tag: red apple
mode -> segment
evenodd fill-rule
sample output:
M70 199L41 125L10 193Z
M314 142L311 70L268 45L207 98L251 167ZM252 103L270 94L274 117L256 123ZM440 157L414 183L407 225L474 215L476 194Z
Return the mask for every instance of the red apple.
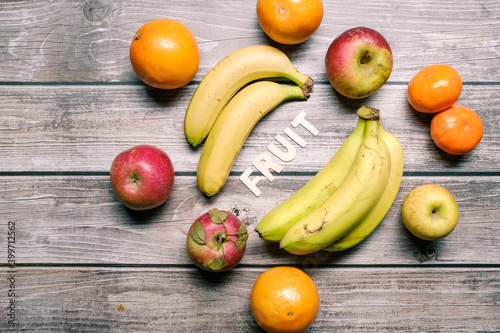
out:
M192 224L188 233L187 242L187 249L190 258L195 265L205 270L219 272L226 271L236 266L241 260L245 252L248 235L245 223L243 223L234 215L226 211L219 210L215 208L202 215Z
M117 155L111 166L110 174L111 184L114 192L119 200L127 207L134 210L145 210L154 208L165 202L169 196L172 190L175 178L173 165L168 155L162 150L154 146L148 145L138 145Z
M357 27L348 30L339 35L330 45L326 54L325 63L326 71L328 79L336 91L349 98L358 99L364 98L373 94L386 83L391 73L393 65L393 58L391 49L387 41L381 34L374 30L366 27Z

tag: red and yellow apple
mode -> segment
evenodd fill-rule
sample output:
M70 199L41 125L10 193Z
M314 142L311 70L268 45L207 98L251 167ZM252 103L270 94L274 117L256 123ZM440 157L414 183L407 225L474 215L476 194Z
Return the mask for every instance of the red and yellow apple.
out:
M354 99L361 99L369 96L373 94L383 86L388 79L392 71L393 63L393 57L391 49L386 39L378 32L370 28L364 27L356 27L346 31L333 40L327 51L325 59L325 64L328 80L336 91L344 96Z
M236 266L241 260L245 252L248 235L245 223L243 223L232 213L214 208L197 218L190 227L186 243L189 256L193 263L200 268L208 271L219 272L226 271Z
M169 197L173 187L175 176L173 165L170 158L164 151L157 147L149 145L139 145L122 152L117 155L112 163L110 171L110 179L113 190L118 199L127 207L134 210L145 210L157 207L164 203Z

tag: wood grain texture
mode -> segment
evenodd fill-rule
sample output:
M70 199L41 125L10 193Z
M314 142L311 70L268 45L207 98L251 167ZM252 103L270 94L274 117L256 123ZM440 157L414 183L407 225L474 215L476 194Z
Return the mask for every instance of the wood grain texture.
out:
M147 89L141 85L102 85L8 86L0 86L0 152L2 156L0 171L19 172L48 171L69 172L108 172L113 159L118 153L135 145L144 143L156 145L165 150L172 159L176 171L195 173L202 147L192 149L184 138L183 124L185 111L196 86L192 85L172 92ZM252 161L261 153L268 152L267 147L272 143L281 146L274 137L284 131L301 111L307 112L307 120L319 130L319 135L315 137L301 126L293 130L307 142L305 149L296 145L297 155L293 161L286 163L274 158L284 166L284 171L305 172L316 172L324 166L355 127L357 119L356 110L364 104L373 106L381 110L384 127L398 137L405 152L405 171L492 172L500 172L500 134L496 129L500 124L500 114L496 111L500 101L499 86L468 85L464 87L459 103L477 111L484 123L484 139L473 152L465 156L452 156L444 153L435 146L429 134L432 115L419 113L410 107L406 99L406 85L386 85L373 96L361 101L354 101L339 97L330 85L316 84L315 89L308 101L293 101L282 104L261 120L253 130L236 160L233 171L242 172L252 166Z
M3 32L0 45L0 81L13 82L111 82L138 81L129 63L128 51L132 38L137 30L149 20L167 17L180 21L194 32L202 54L200 68L195 80L200 80L223 56L244 46L259 44L271 44L285 51L299 70L319 80L325 81L324 58L328 47L335 37L351 27L360 26L369 26L382 33L389 42L395 56L395 66L390 81L408 81L420 68L433 63L446 63L454 66L466 81L492 82L498 80L499 74L498 64L499 44L495 36L500 35L498 20L500 9L498 1L490 0L478 2L462 1L403 3L395 1L324 1L325 13L321 26L310 40L300 45L288 47L274 43L264 35L256 21L255 1L139 1L88 0L77 2L66 0L62 1L1 1L0 6L0 24Z
M249 304L249 295L255 279L268 267L248 268L239 268L215 278L194 268L84 268L23 268L18 270L18 286L23 289L22 297L17 304L18 320L23 323L21 331L42 332L262 332L257 326L252 316ZM500 316L498 310L500 301L498 271L486 268L469 269L463 268L441 268L438 275L430 268L388 268L381 272L375 272L371 269L361 268L343 269L331 267L319 269L303 269L315 280L320 296L320 311L316 321L308 332L361 332L405 331L492 332L500 330ZM0 271L0 280L6 280L6 274ZM8 328L3 320L0 328ZM121 304L123 311L117 310Z
M257 22L254 1L199 0L155 1L82 0L0 1L0 250L0 304L16 301L16 327L9 325L6 307L0 312L0 332L261 332L252 317L248 299L255 278L270 266L292 265L303 269L315 280L321 295L321 309L316 321L308 332L499 332L500 328L500 127L499 4L498 0L408 2L376 0L324 0L325 15L321 26L309 40L297 46L278 45L265 36ZM353 249L339 253L318 252L307 256L293 256L264 241L252 231L264 214L298 190L329 160L356 125L355 109L365 104L381 109L384 127L399 138L405 153L405 170L400 192L387 216L371 236ZM226 186L215 197L206 198L197 189L195 174L201 148L191 149L183 136L183 116L196 87L208 71L226 55L242 47L257 44L273 45L286 53L298 70L314 78L315 88L308 102L287 102L266 116L254 129L238 157ZM443 62L457 69L465 83L458 103L477 111L484 123L484 136L478 147L465 157L449 156L435 147L428 132L432 115L417 113L406 101L406 84L422 67ZM201 57L198 72L191 84L171 92L146 87L133 72L128 53L133 34L147 21L165 17L177 20L189 27L198 41ZM325 75L324 59L328 46L339 33L356 26L368 26L384 34L394 54L394 68L388 83L372 97L354 102L334 92ZM132 212L119 203L111 189L108 172L115 155L129 147L144 143L156 145L169 153L177 173L173 193L165 204L148 212ZM222 275L204 273L192 265L185 250L186 232L197 217L213 207L234 211L247 225L250 235L245 256L236 268ZM458 226L447 238L433 242L421 241L410 235L401 222L400 208L408 191L428 182L448 187L457 200L461 214ZM258 185L263 194L257 198L237 178L285 130L300 111L307 111L307 120L320 131L316 138L300 127L294 130L308 143L291 162L282 162L284 169L272 183L263 178ZM10 268L6 259L9 221L16 221L16 267ZM16 297L9 296L12 273L15 277Z
M247 224L250 234L246 254L241 264L248 265L297 264L315 266L328 265L401 265L498 264L500 260L500 227L498 223L498 203L500 199L500 177L405 177L396 201L384 220L374 233L361 244L351 250L339 253L320 252L305 256L294 256L280 250L276 243L263 242L253 230L262 217L275 206L297 191L310 178L303 176L281 176L272 183L261 181L262 196L257 198L235 177L231 177L224 190L215 197L207 198L200 194L193 177L177 177L172 195L165 204L150 212L134 212L127 209L118 202L113 193L107 177L60 176L54 177L21 177L0 177L0 222L16 220L17 238L17 263L36 264L100 264L141 265L145 264L182 265L190 263L185 246L187 231L197 217L214 207L234 212ZM433 242L421 241L410 235L402 224L400 211L403 199L411 189L426 183L441 184L451 191L459 204L460 221L453 233L445 239ZM0 239L0 244L5 244L6 239Z

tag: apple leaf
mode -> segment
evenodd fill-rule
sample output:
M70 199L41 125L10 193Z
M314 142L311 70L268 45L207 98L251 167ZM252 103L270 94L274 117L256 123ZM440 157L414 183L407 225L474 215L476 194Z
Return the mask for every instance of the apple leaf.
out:
M204 228L201 222L200 221L196 221L193 226L190 233L191 238L198 244L201 245L205 245L206 243L205 238L206 236Z
M239 250L243 250L245 248L248 237L248 234L243 234L240 236L238 236L238 238L236 242L235 243L236 248Z
M241 250L245 248L248 237L248 234L245 223L241 223L241 224L238 230L237 235L238 237L236 242L235 243L236 248L239 250Z
M241 223L241 224L238 230L237 235L239 236L244 234L248 234L247 231L247 229L245 223Z
M214 259L211 263L205 265L205 267L211 270L216 271L220 270L225 267L227 263L223 257L219 258Z
M209 213L208 211L211 221L215 224L221 224L225 221L227 217L227 213L221 211L216 208L209 210Z

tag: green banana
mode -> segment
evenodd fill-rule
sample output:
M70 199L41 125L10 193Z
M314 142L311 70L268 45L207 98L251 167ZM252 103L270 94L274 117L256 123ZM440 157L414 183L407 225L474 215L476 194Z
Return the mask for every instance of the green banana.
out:
M274 47L263 45L256 45L242 48L230 54L214 66L206 75L200 83L193 95L185 114L184 127L186 140L194 147L198 146L208 135L219 114L236 92L249 83L256 80L266 78L285 78L292 81L309 93L312 89L313 82L311 78L297 71L285 53Z
M325 166L299 190L286 200L271 210L264 216L255 229L264 240L276 242L280 241L291 226L304 217L313 211L327 200L340 185L346 176L355 158L364 136L366 120L358 116L358 122L354 130L344 142L335 154Z
M365 118L368 114L372 114L374 119L367 120L364 138L352 166L343 182L335 192L318 208L294 224L286 233L280 242L280 248L294 254L308 254L319 250L329 245L342 237L353 229L373 208L387 186L391 170L390 153L386 144L380 137L379 132L380 127L378 110L362 106L358 111L358 115Z
M285 85L270 81L259 81L250 84L238 92L229 102L216 120L214 125L208 136L201 153L197 171L197 181L200 191L209 197L216 194L226 182L232 167L246 139L259 120L285 100L294 99L307 99L309 93L296 85Z
M360 243L370 235L381 222L393 204L400 187L403 173L404 161L404 154L400 143L396 137L382 128L381 125L380 132L380 136L389 148L391 160L391 172L388 184L379 201L366 217L351 231L340 239L323 249L327 251L340 251L348 249Z

